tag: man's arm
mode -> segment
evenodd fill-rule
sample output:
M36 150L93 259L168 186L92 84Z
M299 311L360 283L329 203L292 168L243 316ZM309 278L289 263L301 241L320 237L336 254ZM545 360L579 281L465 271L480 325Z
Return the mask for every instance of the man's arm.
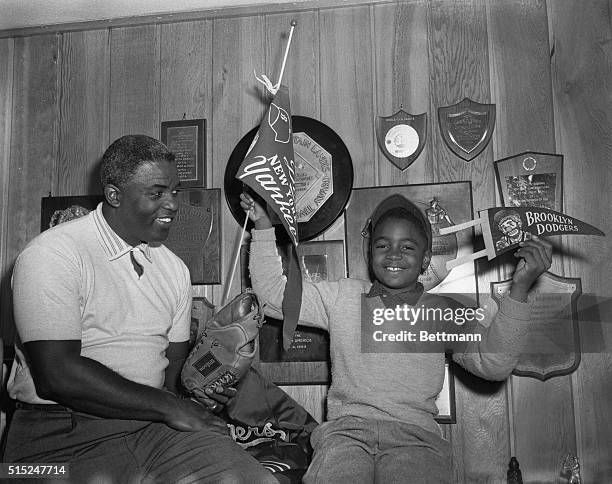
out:
M202 406L190 400L182 400L169 392L133 382L124 378L95 360L80 356L81 342L76 340L31 341L24 344L37 392L40 397L51 400L74 409L102 417L155 421L163 422L177 430L190 431L202 429L209 425L210 413Z
M179 394L180 384L179 378L184 363L189 352L189 341L175 343L170 342L166 352L166 357L169 362L168 366L165 371L165 381L164 385L166 389L177 395Z

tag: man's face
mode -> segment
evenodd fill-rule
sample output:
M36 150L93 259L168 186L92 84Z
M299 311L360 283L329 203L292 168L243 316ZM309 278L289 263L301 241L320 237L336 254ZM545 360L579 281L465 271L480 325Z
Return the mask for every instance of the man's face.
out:
M117 211L117 220L120 225L119 235L129 244L135 246L142 242L163 242L168 236L170 228L178 211L177 188L179 181L175 163L164 161L154 161L141 164L133 175L119 190L118 196L120 201Z
M520 233L520 227L516 220L512 218L508 218L502 222L499 226L500 230L506 235L511 238L517 237Z
M414 287L421 272L428 267L432 253L427 249L425 237L413 221L401 218L384 218L378 222L372 235L371 248L371 262L372 270L377 280L386 287L392 289L406 289Z

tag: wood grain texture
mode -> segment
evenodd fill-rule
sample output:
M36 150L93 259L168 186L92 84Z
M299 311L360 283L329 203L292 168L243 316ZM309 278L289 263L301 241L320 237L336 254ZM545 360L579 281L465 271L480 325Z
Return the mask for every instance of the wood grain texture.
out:
M150 26L121 28L110 30L111 49L110 104L110 143L123 135L132 134L143 134L157 138L160 136L159 118L160 80L160 26L152 25Z
M289 89L292 115L306 116L318 119L320 111L319 100L320 77L319 68L319 42L318 17L315 12L301 12L266 16L266 73L275 85L278 80L290 29L290 21L294 19L298 23L295 27L282 81Z
M10 154L11 160L8 205L10 212L10 219L7 229L6 267L10 269L16 257L30 240L38 234L40 229L41 197L47 196L52 189L55 170L57 125L57 81L58 37L54 35L15 39L13 79L13 95L11 121L11 141ZM2 317L6 341L13 341L14 329L12 321L9 280L5 278L3 282L2 299Z
M328 388L326 385L295 385L291 386L281 386L280 388L286 392L290 396L304 407L318 422L323 422L325 418L325 400Z
M161 25L161 81L160 112L162 121L180 120L184 117L187 119L210 118L212 110L212 21L202 21Z
M568 237L569 263L569 275L582 278L583 292L609 299L612 295L609 279L612 269L612 243L609 235L612 231L612 220L608 214L612 203L612 195L609 188L612 181L612 64L612 50L611 3L605 0L596 0L582 3L578 9L572 1L547 2L552 44L552 79L557 151L565 155L564 177L565 184L564 199L566 212L595 225L606 233L608 237ZM600 316L601 325L581 324L581 338L587 342L599 330L598 341L605 347L603 352L583 354L580 366L572 378L574 385L574 408L577 432L577 450L585 482L608 482L612 473L612 460L609 453L612 448L612 422L608 416L612 403L612 387L610 383L612 375L612 313L609 309L602 308Z
M354 170L354 187L370 186L375 183L375 143L373 125L374 114L373 109L371 19L371 9L367 7L357 7L349 9L341 9L321 10L320 18L321 121L328 125L340 136L347 147L351 156Z
M225 170L226 165L235 146L246 133L259 124L262 116L269 103L269 98L265 100L252 71L263 72L266 65L265 58L264 17L245 18L221 19L213 21L213 56L212 61L213 83L212 130L213 141L212 154L212 182L214 187L223 187ZM224 290L230 296L240 293L240 277L235 275L231 287L227 287L234 257L238 248L241 226L230 213L227 203L222 203L222 285L214 287L212 303L221 304Z
M109 143L110 54L109 49L109 30L96 30L92 31L70 33L62 35L61 50L59 125L59 153L57 163L57 183L53 190L54 195L61 196L102 193L102 188L99 179L99 165L101 157Z
M11 136L12 114L13 86L14 39L5 39L0 41L0 298L1 305L0 316L0 337L6 340L5 329L9 326L8 313L8 293L10 282L10 274L7 257L8 243L9 208L9 181L11 162Z
M494 175L492 165L492 149L491 145L470 162L466 162L453 154L441 138L437 117L437 108L457 103L466 97L481 103L490 103L490 87L486 6L482 0L456 2L434 1L428 3L428 22L430 85L430 112L435 113L436 130L432 130L432 155L434 162L434 181L472 180L474 211L494 206ZM478 482L505 478L509 455L508 405L505 385L486 382L459 370L456 379L457 409L457 424L451 428L452 439L454 479L458 482ZM480 291L487 291L490 280L496 280L497 276L489 265L478 264Z
M536 150L555 153L555 145L549 53L548 23L545 2L541 0L533 0L526 2L490 2L488 10L492 101L497 105L497 125L494 133L493 148L495 160L530 150ZM554 482L559 470L560 455L575 448L575 430L573 417L571 380L569 376L557 377L544 382L531 378L513 376L509 391L512 400L511 429L513 440L511 444L512 454L518 458L525 480L530 481ZM557 253L553 273L563 275L561 255ZM510 277L513 268L501 267L501 280Z
M433 182L433 161L430 155L431 131L437 129L435 113L429 112L429 71L427 25L427 7L424 2L419 3L401 3L375 6L373 10L374 14L374 23L375 89L376 97L375 116L390 116L401 108L408 113L415 115L427 113L427 127L428 131L426 145L417 159L406 170L401 170L388 160L376 143L377 181L378 186L423 183Z

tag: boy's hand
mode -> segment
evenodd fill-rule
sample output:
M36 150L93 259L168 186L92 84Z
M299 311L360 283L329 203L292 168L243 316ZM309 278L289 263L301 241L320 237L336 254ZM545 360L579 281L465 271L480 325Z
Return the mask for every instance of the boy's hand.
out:
M254 223L255 229L259 230L271 228L272 225L266 210L248 194L243 192L240 196L240 204L243 209L248 212L250 218Z
M514 253L515 257L519 258L513 277L513 281L510 296L515 300L523 302L527 301L527 294L530 288L540 275L550 268L552 260L552 245L543 239L532 234L530 239L520 243L518 250Z

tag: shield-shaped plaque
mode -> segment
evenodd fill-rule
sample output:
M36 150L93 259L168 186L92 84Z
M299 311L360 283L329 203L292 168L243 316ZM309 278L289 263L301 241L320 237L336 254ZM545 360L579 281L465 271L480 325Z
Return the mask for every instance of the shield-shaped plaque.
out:
M577 315L577 301L582 292L580 278L566 278L547 272L540 277L531 290L533 297L529 332L526 338L526 343L518 363L513 372L516 375L533 377L544 381L551 377L570 373L576 369L580 362L580 345ZM491 283L491 295L498 302L502 295L510 290L512 280Z
M438 108L438 118L442 136L445 142L454 153L466 161L470 161L483 151L489 142L495 125L495 119L496 109L494 104L481 104L473 101L466 97L460 102L454 105Z
M426 113L415 115L409 114L401 109L392 115L387 117L376 116L376 134L379 147L386 157L397 167L402 170L406 169L420 154L424 147L427 134L427 124Z

